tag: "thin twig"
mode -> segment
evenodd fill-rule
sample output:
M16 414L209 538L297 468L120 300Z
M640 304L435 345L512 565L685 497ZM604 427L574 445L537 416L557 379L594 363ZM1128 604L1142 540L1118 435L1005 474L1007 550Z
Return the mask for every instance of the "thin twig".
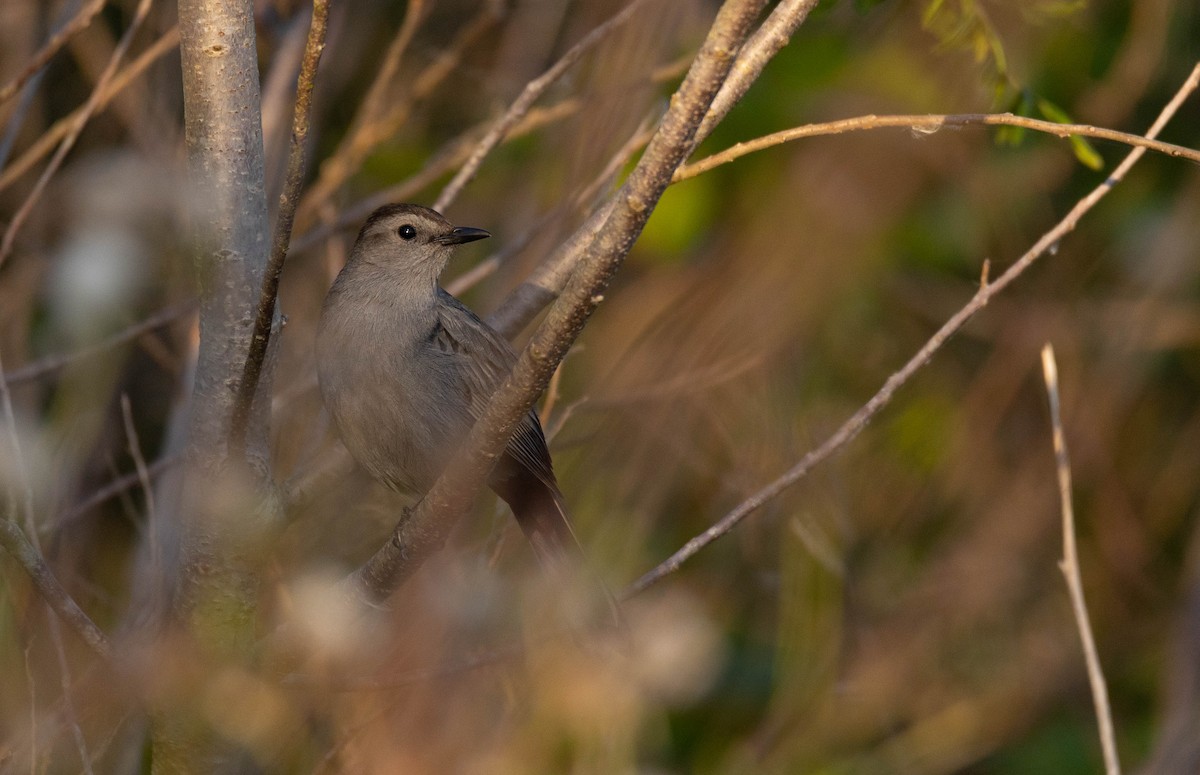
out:
M736 59L724 79L703 120L693 135L687 157L707 137L757 79L771 58L784 46L815 4L815 0L784 0L777 5L754 33L736 52ZM582 256L608 221L611 211L611 202L595 209L578 229L548 258L531 278L517 287L488 318L489 324L510 338L532 321L538 312L559 296Z
M71 132L76 123L90 108L85 104L52 125L18 158L0 173L0 190L5 189L21 177L36 163L54 150L56 144ZM179 39L178 26L173 26L121 71L103 89L98 89L100 97L96 110L104 109L111 100L158 60L178 47Z
M196 301L191 301L167 307L95 344L71 353L50 355L16 369L4 375L5 381L10 385L31 381L52 373L74 362L96 356L133 340L148 332L160 328L196 310Z
M0 546L16 559L25 571L44 600L93 650L107 662L112 662L113 652L108 639L61 585L46 563L42 555L30 541L16 521L16 495L6 514L0 517ZM33 495L19 434L9 388L3 377L3 364L0 358L0 409L7 427L22 494L21 511L32 535L36 535Z
M419 171L410 177L339 210L336 218L301 234L294 242L292 249L294 253L304 250L338 232L355 227L375 209L383 204L409 200L467 158L481 130L477 125L445 145L442 150L430 157ZM577 114L581 102L576 98L569 98L546 108L531 110L524 120L508 134L506 141L522 137L540 128Z
M812 8L816 6L818 0L781 0L738 53L737 59L696 134L696 145L703 141L745 94L757 79L770 60L786 45L797 28L804 22Z
M1000 114L895 115L869 115L797 127L741 143L683 167L677 171L673 183L686 180L752 153L802 138L838 134L847 132L899 127L930 133L948 127L979 126L1015 126L1046 133L1062 138L1078 135L1114 141L1155 151L1173 157L1200 162L1200 151L1134 134L1083 124L1065 124L1004 113Z
M31 191L11 219L0 242L0 267L12 251L18 231L32 211L52 176L56 173L87 123L100 105L102 92L111 80L150 8L153 0L140 0L132 20L115 48L109 61L88 98L83 109Z
M1041 351L1044 379L1048 398L1061 504L1063 539L1063 557L1059 565L1066 582L1082 644L1097 720L1107 775L1121 775L1106 684L1095 643L1083 589L1075 536L1075 523L1072 500L1071 469L1061 416L1057 369L1053 348L1048 342Z
M17 93L28 80L46 65L49 61L66 43L71 37L89 26L106 4L106 0L94 0L91 4L83 8L65 25L37 52L33 55L22 70L0 89L0 103L5 102Z
M412 88L379 115L364 115L339 146L321 165L317 179L309 189L300 205L300 219L304 221L332 196L335 191L356 171L371 152L381 143L392 137L406 122L414 104L432 94L456 68L467 51L496 23L498 6L488 2L481 11L469 22L460 26L454 39L433 61L412 79Z
M503 115L492 126L478 143L465 163L443 190L433 205L434 210L442 211L455 199L465 185L472 180L487 155L501 143L507 134L525 115L536 100L586 53L610 34L628 21L647 0L632 0L625 8L593 29L541 75L529 82Z
M96 490L62 514L58 521L59 527L67 525L95 507L135 486L145 486L144 482L146 478L152 480L183 459L182 453L174 453L163 456L152 463L146 464L144 474L140 471L135 471L117 478Z
M263 276L254 329L231 417L230 456L239 461L245 454L247 425L270 339L280 279L287 254L306 163L306 146L316 74L325 41L328 13L328 0L314 0L310 26L297 84L287 176L280 198L275 231L270 255Z
M87 775L93 775L92 756L89 750L78 719L78 714L72 697L71 672L63 641L60 621L53 611L48 611L47 618L58 664L62 697L62 713L69 727L82 763L83 771Z
M749 497L702 533L694 537L667 559L635 581L625 592L626 597L638 594L677 570L685 562L706 546L729 532L749 515L800 480L814 467L853 440L871 419L890 402L896 391L921 369L944 344L955 333L995 295L1004 289L1075 228L1079 220L1120 181L1147 150L1143 145L1134 148L1106 179L1072 208L1068 214L995 281L980 286L970 301L949 319L903 367L889 378L878 392L818 447L807 454L787 472ZM1174 97L1162 111L1146 135L1149 139L1157 136L1182 103L1200 84L1200 64L1198 64Z
M145 515L148 532L147 538L150 545L151 554L156 558L154 566L156 570L159 566L157 559L161 550L156 530L157 522L154 499L149 470L142 452L132 413L131 404L127 394L123 392L121 396L122 417L130 454L135 466L135 472L145 500Z

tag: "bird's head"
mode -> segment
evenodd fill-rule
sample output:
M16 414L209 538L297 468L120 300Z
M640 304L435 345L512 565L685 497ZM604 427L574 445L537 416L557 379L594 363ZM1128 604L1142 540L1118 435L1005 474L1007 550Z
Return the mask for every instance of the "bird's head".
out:
M366 261L394 272L402 272L416 280L431 278L435 282L449 259L452 249L457 245L489 237L489 232L476 228L454 226L439 213L426 207L410 204L389 204L379 208L369 216L359 233L351 257L361 261Z

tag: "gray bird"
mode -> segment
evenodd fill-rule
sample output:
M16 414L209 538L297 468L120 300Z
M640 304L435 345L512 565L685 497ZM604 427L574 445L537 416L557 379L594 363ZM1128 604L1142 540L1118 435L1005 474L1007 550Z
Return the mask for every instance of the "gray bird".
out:
M517 359L509 343L437 283L455 246L491 236L482 229L454 226L432 209L410 204L390 204L377 209L364 223L347 262L326 297L317 335L317 366L322 397L349 452L370 475L394 490L421 495L428 491ZM580 564L583 555L568 521L539 419L532 411L523 418L487 484L509 505L541 564L556 576Z

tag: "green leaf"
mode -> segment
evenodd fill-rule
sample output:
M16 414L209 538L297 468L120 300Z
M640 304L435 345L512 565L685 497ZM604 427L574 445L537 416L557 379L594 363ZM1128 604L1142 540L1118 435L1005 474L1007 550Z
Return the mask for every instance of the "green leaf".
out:
M1025 127L1011 126L1001 126L996 133L996 143L1003 147L1017 147L1023 143L1027 133ZM1018 100L1008 106L1008 111L1018 116L1029 117L1034 109L1033 95L1026 89L1020 91Z
M1069 142L1078 161L1089 169L1096 170L1102 169L1104 165L1104 159L1085 137L1078 135L1069 135ZM1056 123L1067 124L1075 123L1065 110L1044 98L1039 98L1037 104L1038 111L1046 119Z

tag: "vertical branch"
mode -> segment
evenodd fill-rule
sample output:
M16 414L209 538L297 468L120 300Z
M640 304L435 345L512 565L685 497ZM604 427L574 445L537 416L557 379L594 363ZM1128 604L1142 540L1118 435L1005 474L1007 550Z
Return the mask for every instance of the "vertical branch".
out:
M1076 545L1070 463L1061 418L1056 360L1052 346L1047 344L1042 348L1041 357L1053 432L1053 439L1061 504L1063 539L1063 557L1059 564L1067 585L1078 630L1080 634L1097 719L1107 775L1121 775L1106 684L1096 649L1083 589Z
M199 654L217 663L246 660L255 636L260 567L254 548L276 514L268 508L249 509L236 520L230 518L232 503L212 497L238 484L228 457L228 442L238 383L248 352L267 256L268 218L256 35L251 0L178 0L185 129L194 248L200 279L200 334L190 406L187 467L173 505L159 504L163 516L179 520L175 526L164 522L164 535L179 535L178 551L180 572L174 612L194 640ZM155 717L153 735L154 769L163 772L229 772L240 754L190 708L175 706Z
M280 279L290 240L306 162L306 147L316 73L324 46L328 14L328 0L314 0L311 22L297 84L287 176L280 198L278 215L269 259L262 280L254 329L232 413L230 447L231 458L240 460L245 454L247 426L269 344Z
M266 261L267 208L263 186L264 173L257 57L251 4L247 2L214 3L203 0L179 0L179 16L186 140L193 193L193 222L202 284L200 322L201 332L192 423L192 448L207 465L222 459L236 395L228 388L239 379L251 336L250 323L255 317L257 294Z

